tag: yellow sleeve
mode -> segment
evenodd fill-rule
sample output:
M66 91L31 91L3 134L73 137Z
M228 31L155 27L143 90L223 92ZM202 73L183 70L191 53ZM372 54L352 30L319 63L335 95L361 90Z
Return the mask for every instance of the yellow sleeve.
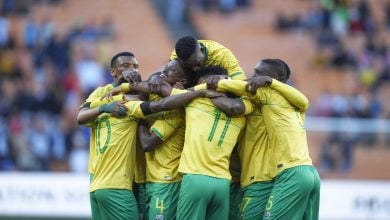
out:
M277 91L287 100L293 105L298 108L301 112L303 112L307 110L309 106L309 102L306 96L299 91L293 87L274 79L273 78L271 86L269 87Z
M178 117L177 110L173 110L168 113L162 118L155 121L152 125L149 131L153 131L162 141L166 141L180 126L182 123L184 119L183 117Z
M200 90L204 90L207 89L207 84L206 83L202 83L202 84L197 85L193 87L194 91Z
M241 115L247 115L253 112L254 109L253 104L248 97L244 96L241 98L245 106L245 112Z
M171 97L173 95L181 94L189 92L188 90L178 89L176 88L172 88L171 95L170 93Z
M143 101L129 101L125 103L126 107L128 108L127 115L130 116L137 118L145 118L145 116L141 108L141 103L143 103Z
M218 82L217 91L222 92L230 92L238 96L252 96L250 93L246 92L245 87L247 83L246 81L239 80L235 80L223 79Z
M124 101L124 95L122 94L118 95L113 96L113 100L109 100L105 99L101 100L100 97L95 99L91 101L90 108L95 108L101 105L117 101Z
M92 92L85 101L85 102L82 103L79 109L81 109L85 107L91 108L90 105L92 101L100 99L103 95L105 95L108 90L109 92L110 87L106 86L102 87L99 87Z
M99 87L100 88L98 88L92 92L86 100L85 102L92 102L92 101L101 97L103 93L103 89Z
M131 83L122 83L121 86L120 84L121 92L125 93L130 92L131 89L130 84Z
M227 71L227 75L228 75L234 80L243 80L247 78L244 72L240 66L238 61L234 55L230 50L226 48L226 50L223 56L223 66Z

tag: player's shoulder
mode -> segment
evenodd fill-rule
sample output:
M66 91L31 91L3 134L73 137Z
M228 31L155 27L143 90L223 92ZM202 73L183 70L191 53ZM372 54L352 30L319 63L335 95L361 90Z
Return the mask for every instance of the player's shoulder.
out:
M208 48L226 48L223 45L215 41L211 40L198 40L198 42L202 44Z
M97 87L96 89L91 92L87 100L87 101L93 99L97 97L100 97L104 95L108 92L114 87L113 84L108 84L106 85Z
M111 84L107 84L102 86L97 87L92 93L95 93L104 92L108 90L110 90L114 87L112 83L109 83Z

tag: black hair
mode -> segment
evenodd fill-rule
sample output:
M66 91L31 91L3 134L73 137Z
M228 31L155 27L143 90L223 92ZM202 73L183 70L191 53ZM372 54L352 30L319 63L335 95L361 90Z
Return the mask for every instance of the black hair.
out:
M291 72L289 67L287 64L287 63L280 59L265 59L260 61L267 64L272 68L273 72L274 70L277 74L278 80L285 82L289 79Z
M218 66L207 66L195 72L195 75L199 78L208 75L227 75L227 70L225 68Z
M178 58L184 61L185 61L195 52L197 44L198 44L197 40L194 37L190 36L186 36L181 38L176 42L175 47L175 51Z
M284 61L280 59L276 59L283 64L285 68L285 72L286 71L283 79L281 79L282 82L286 82L289 78L291 73L290 69L287 63Z
M126 56L135 57L135 55L133 53L129 52L121 52L112 57L110 65L112 69L114 67L115 63L119 57Z

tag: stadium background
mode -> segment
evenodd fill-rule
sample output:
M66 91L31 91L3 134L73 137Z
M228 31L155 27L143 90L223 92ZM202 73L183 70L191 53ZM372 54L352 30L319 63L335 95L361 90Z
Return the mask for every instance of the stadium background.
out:
M88 129L77 126L76 117L79 106L91 89L110 81L108 62L114 54L121 51L134 52L140 64L140 70L144 79L152 73L159 70L168 60L176 39L184 35L193 35L201 39L215 40L232 50L249 77L257 61L264 58L280 58L286 61L292 70L291 84L308 96L311 106L307 114L307 122L309 146L312 158L324 181L336 185L336 193L346 193L345 188L356 189L356 197L352 199L356 210L362 207L367 210L363 214L342 219L388 219L390 215L390 161L390 100L390 0L167 0L84 0L80 1L64 0L1 0L0 31L0 205L0 219L33 217L78 218L77 213L71 216L66 209L56 212L45 206L39 207L39 203L44 200L40 190L19 187L11 188L22 182L53 188L49 197L54 197L57 182L68 188L74 182L84 184L88 157ZM357 197L368 188L375 188L389 192L376 192L361 201ZM37 203L38 213L22 209L28 202ZM68 198L76 200L84 195L73 195ZM332 201L336 210L340 209L336 201ZM323 215L322 219L333 219Z

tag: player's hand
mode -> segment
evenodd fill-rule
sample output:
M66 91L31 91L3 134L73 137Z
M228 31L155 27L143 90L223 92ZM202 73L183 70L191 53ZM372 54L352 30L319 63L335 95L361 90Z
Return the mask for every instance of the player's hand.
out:
M221 79L228 79L228 76L224 75L211 75L213 76L208 76L208 77L205 81L206 85L207 83L207 88L210 89L215 89L213 90L217 89L218 83Z
M198 90L201 91L203 93L203 97L209 98L213 98L220 97L224 96L224 94L216 91L214 90L210 90L206 89L208 90Z
M122 74L123 78L127 81L132 84L135 83L141 82L141 78L140 74L136 71L128 69L128 70L123 71Z
M148 82L148 85L151 93L159 94L161 90L161 86L165 84L167 84L164 77L165 75L163 74L159 74L161 75L156 75L150 78Z
M178 82L176 82L173 86L173 88L180 89L185 89L185 88L183 84L184 83Z
M249 92L254 95L255 94L256 94L258 88L261 87L265 87L271 85L272 81L272 78L268 76L257 76L246 80L248 82L245 87L246 91Z
M126 116L126 113L128 109L124 104L124 102L114 102L110 103L104 104L99 107L99 112L102 113L111 113L113 116L118 117L122 117Z

